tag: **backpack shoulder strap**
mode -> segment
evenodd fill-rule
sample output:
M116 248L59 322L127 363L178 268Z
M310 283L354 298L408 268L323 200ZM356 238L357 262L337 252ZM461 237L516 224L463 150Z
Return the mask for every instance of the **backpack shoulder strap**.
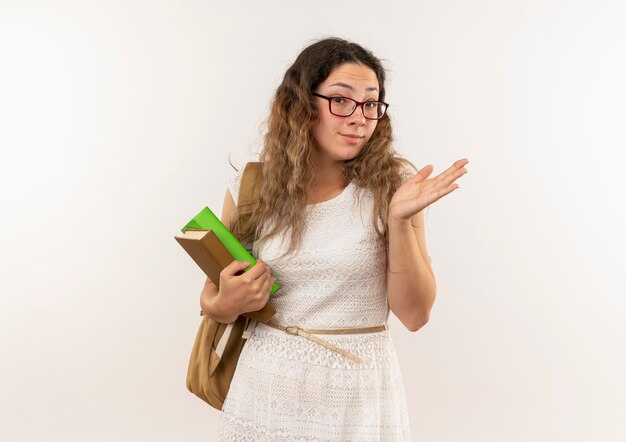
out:
M258 203L260 189L259 188L262 176L262 164L259 162L249 162L245 166L240 185L238 200L237 205L241 213L248 213L248 211L252 211Z
M240 232L247 227L252 214L259 204L260 192L260 188L262 181L262 163L258 162L250 162L245 167L241 180L237 205L240 216L236 227L238 232ZM249 312L244 314L247 318L266 322L276 313L276 311L269 301L261 310L254 312Z
M240 217L237 231L244 231L252 214L259 204L260 190L262 175L262 164L259 162L248 162L244 169L240 184L237 206Z

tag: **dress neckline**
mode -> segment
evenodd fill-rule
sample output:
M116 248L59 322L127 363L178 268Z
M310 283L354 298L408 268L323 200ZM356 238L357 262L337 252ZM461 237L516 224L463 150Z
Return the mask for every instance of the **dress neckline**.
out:
M321 202L309 204L306 205L307 208L314 208L333 203L334 202L340 201L347 193L348 189L352 187L354 182L350 181L339 194L327 200Z

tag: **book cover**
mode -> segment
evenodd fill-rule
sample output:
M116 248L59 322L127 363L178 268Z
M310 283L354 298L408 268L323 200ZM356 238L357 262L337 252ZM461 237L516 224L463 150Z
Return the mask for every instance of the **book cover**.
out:
M217 237L213 231L209 230L187 230L183 236L175 236L176 241L183 247L194 261L219 289L220 277L221 271L235 259L232 255Z

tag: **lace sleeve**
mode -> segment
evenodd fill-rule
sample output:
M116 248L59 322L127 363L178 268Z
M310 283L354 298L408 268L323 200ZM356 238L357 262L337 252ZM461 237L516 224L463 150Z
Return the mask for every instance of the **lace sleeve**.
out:
M417 170L411 165L406 164L402 164L401 169L400 167L401 184L403 184L417 174Z

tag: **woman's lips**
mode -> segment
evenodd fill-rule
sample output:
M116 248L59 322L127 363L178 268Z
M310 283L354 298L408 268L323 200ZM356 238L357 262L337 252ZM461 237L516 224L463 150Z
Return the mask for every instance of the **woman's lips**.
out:
M356 143L362 139L363 137L361 136L349 134L339 134L345 139L349 142L352 143Z

